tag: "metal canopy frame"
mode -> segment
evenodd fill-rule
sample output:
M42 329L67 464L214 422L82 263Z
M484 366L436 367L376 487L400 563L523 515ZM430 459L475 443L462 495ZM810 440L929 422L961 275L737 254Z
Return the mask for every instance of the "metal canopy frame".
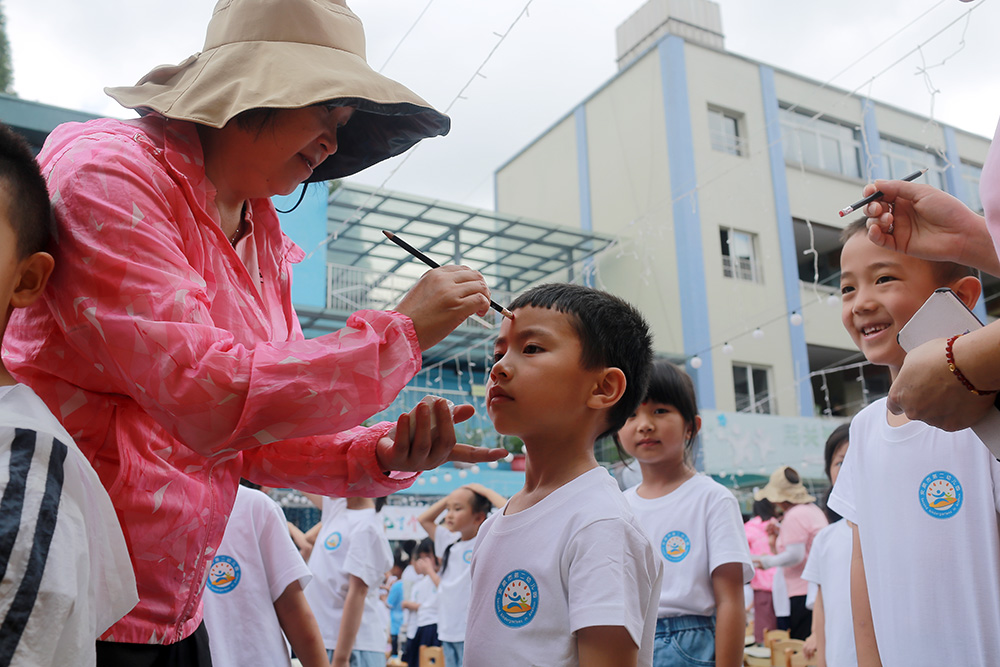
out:
M352 184L343 184L330 195L328 211L328 225L332 237L328 245L328 262L349 266L361 266L386 273L410 275L416 278L427 270L424 265L387 240L380 231L384 229L399 235L410 244L440 263L462 263L481 272L493 289L516 293L561 271L568 271L572 282L574 266L604 249L614 241L611 237L464 206Z
M369 272L365 287L368 292L398 290L398 284L412 285L429 268L384 237L382 230L390 231L441 264L461 263L479 271L484 275L496 302L504 304L526 288L549 279L575 281L581 278L577 274L586 261L612 244L612 237L440 201L342 182L328 199L328 222L327 263L341 273L355 269ZM496 335L495 330L470 320L425 355L425 363L447 359ZM342 329L351 311L331 304L327 309L296 308L307 337ZM495 326L500 320L492 311L486 319Z

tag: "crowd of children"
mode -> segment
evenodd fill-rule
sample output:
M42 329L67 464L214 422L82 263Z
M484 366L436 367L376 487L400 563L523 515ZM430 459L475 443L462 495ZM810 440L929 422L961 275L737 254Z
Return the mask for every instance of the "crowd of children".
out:
M440 646L447 667L510 665L674 666L742 664L748 608L759 640L772 623L805 640L805 654L818 665L992 665L1000 654L1000 464L971 430L947 432L891 412L883 398L831 433L825 449L825 469L832 487L825 516L793 467L781 466L755 496L755 518L744 525L733 493L695 470L690 454L701 426L692 379L671 363L653 360L652 337L641 314L621 298L583 286L550 283L528 290L509 306L515 316L502 321L487 385L487 411L498 433L520 437L528 454L523 488L508 499L478 484L465 485L428 507L418 519L429 537L393 554L377 511L383 499L323 497L320 524L293 537L278 506L259 491L241 487L221 544L206 575L205 620L210 641L189 645L197 665L290 664L289 646L304 667L384 667L389 652L416 667L423 647ZM138 601L123 532L100 479L44 404L0 365L0 567L0 665L101 664L101 635ZM863 218L844 229L841 259L842 324L868 360L898 374L905 357L896 335L934 290L949 288L970 308L980 295L980 282L965 266L900 254L868 241ZM43 290L54 263L47 250L52 228L44 182L26 145L0 126L0 334L13 309L30 305ZM594 443L610 436L641 471L641 483L623 491L594 457ZM147 664L142 645L136 645L133 665Z

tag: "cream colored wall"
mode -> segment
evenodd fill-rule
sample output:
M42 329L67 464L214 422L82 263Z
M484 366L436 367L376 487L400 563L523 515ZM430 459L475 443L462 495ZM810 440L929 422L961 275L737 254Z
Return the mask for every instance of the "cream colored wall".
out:
M676 263L667 147L659 60L655 49L595 94L585 105L590 173L590 190L594 231L619 237L620 246L603 257L599 264L598 285L630 300L645 316L654 332L654 343L659 354L680 356L684 352Z
M956 146L960 156L964 159L981 166L985 161L989 147L990 142L982 137L961 131L956 130L955 134Z
M710 305L709 318L713 351L717 407L721 410L735 410L732 368L734 363L770 367L770 384L779 414L790 416L799 415L790 351L792 345L787 321L780 248L759 70L755 63L690 44L685 47L690 108L698 179L707 292ZM719 236L720 225L757 234L758 263L763 272L763 283L755 283L724 277ZM734 156L711 149L708 121L709 106L742 114L742 130L747 142L744 156ZM735 348L731 356L721 353L721 345L727 341ZM756 340L750 333L760 324L765 337Z
M853 352L856 348L841 321L841 302L839 296L839 291L829 290L814 290L810 283L800 282L800 295L803 308L804 323L807 344L841 349ZM835 296L834 302L827 301L829 296Z
M572 113L496 173L496 188L497 210L510 215L519 215L564 226L580 228L580 216L575 119Z

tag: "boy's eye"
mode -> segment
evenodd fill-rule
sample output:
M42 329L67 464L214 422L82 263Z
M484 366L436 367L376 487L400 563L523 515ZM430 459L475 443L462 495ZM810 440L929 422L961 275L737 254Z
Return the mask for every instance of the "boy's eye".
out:
M533 354L542 351L542 348L537 345L533 344L529 344L524 347L524 353L529 354Z
M502 358L503 357L503 353L498 351L495 351L493 357L493 361L494 363L498 363Z
M896 278L892 276L881 276L876 279L875 284L883 284L887 282L896 280Z
M841 295L845 295L854 291L854 288L851 286L841 286Z

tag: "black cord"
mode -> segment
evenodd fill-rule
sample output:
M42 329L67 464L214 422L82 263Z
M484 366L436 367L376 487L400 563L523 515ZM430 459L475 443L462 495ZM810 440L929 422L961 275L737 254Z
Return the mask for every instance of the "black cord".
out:
M302 187L300 195L297 201L290 209L286 210L274 209L279 213L286 214L291 212L295 210L303 201L308 183L302 183Z

